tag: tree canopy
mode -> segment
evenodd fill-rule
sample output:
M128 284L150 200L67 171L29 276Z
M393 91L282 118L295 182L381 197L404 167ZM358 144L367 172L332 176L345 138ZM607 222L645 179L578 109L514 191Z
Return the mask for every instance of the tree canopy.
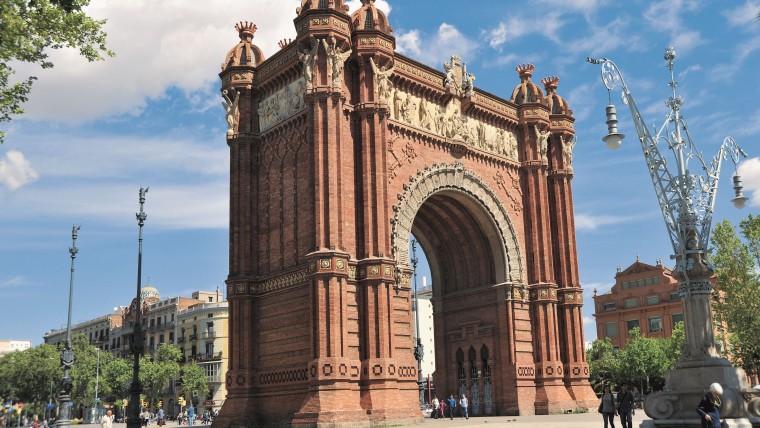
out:
M43 68L54 67L48 56L51 49L71 48L78 49L81 56L90 61L102 60L104 55L111 56L115 55L106 47L106 33L102 30L105 20L94 20L82 10L89 4L89 0L5 0L0 3L0 71L0 123L10 121L12 115L21 115L24 111L22 106L27 100L36 76L26 76L14 82L12 76L16 73L12 65L16 62L36 64ZM4 142L4 132L0 131L0 143Z
M736 363L742 366L747 372L760 374L760 331L760 217L750 215L741 221L738 228L740 233L726 220L716 225L711 238L714 250L710 260L714 267L717 278L716 287L719 292L714 294L714 308L719 330L727 328L728 332L721 333L728 339L727 355Z

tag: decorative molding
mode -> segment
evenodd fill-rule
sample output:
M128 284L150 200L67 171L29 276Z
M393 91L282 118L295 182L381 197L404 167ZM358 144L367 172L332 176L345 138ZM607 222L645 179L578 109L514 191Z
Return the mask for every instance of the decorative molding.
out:
M507 281L522 282L524 262L520 253L518 238L508 214L497 196L485 183L482 179L459 163L449 165L444 163L427 166L415 176L410 177L410 183L404 185L405 192L398 195L399 203L393 206L395 214L391 220L393 253L397 264L405 266L409 264L409 255L408 244L415 215L425 201L435 193L446 190L458 190L476 199L489 214L499 232L503 247L506 266L505 277Z

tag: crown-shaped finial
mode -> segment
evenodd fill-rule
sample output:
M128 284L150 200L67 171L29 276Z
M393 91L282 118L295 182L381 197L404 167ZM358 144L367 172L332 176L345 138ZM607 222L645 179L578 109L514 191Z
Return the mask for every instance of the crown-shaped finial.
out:
M556 92L560 78L556 76L547 76L541 80L541 82L544 86L547 92L547 93Z
M239 35L241 40L250 42L252 40L257 29L257 26L252 22L245 21L245 22L241 21L235 25L235 29L239 32Z
M516 67L516 69L522 81L529 80L532 76L533 72L535 68L533 64L521 64Z
M288 39L282 39L278 42L278 46L282 49L284 48L292 42L292 39L290 38L286 38Z

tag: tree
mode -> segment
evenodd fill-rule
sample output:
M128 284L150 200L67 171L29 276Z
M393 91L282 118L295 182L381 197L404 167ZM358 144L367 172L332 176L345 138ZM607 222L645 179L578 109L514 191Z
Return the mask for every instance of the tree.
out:
M193 391L199 391L204 397L208 390L208 385L205 370L194 361L190 363L188 363L183 366L181 372L181 380L183 391L191 397Z
M619 353L621 372L624 373L625 381L635 385L646 386L646 390L659 389L664 385L664 377L665 373L668 368L667 361L664 350L666 346L668 339L649 338L641 336L639 328L634 328L629 333L629 338L627 342L625 350Z
M110 392L115 403L120 403L120 399L124 399L128 397L133 373L133 367L130 359L120 358L114 358L105 364L101 364L101 376L102 382L110 386Z
M741 366L749 373L760 374L760 331L760 217L750 215L739 223L740 238L733 226L726 219L716 226L712 235L712 243L715 250L709 261L713 264L717 278L716 288L719 293L714 293L714 310L719 327L727 327L729 344L726 351L733 361Z
M140 378L143 388L143 392L147 397L149 403L153 404L156 399L167 386L170 381L178 376L180 372L179 360L181 359L181 352L175 345L168 343L162 343L159 346L153 358L147 355L143 355L140 360Z
M53 64L48 57L49 50L67 47L79 50L80 55L90 61L103 60L103 54L110 56L114 55L106 46L106 33L101 29L106 21L92 19L82 9L89 4L89 0L5 0L0 2L0 80L0 123L11 121L11 115L23 114L22 104L27 101L35 76L29 76L17 83L11 83L11 76L16 73L12 66L15 61L36 64L44 68L52 68ZM0 132L0 143L3 143L4 132Z
M601 392L604 384L615 384L620 382L620 362L616 355L618 351L614 349L609 337L602 340L599 339L595 340L587 351L587 359L590 370L590 383L594 389Z

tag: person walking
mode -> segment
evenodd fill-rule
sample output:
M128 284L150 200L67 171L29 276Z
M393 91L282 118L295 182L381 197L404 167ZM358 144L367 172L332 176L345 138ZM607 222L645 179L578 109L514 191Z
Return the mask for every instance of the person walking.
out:
M194 425L195 415L195 410L192 404L188 407L187 413L188 417L188 424L189 426L193 426Z
M158 412L157 413L157 423L160 427L161 426L165 425L164 412L163 408L159 408Z
M107 410L106 414L105 414L100 418L100 422L101 428L112 428L113 420L112 416L112 412L111 410Z
M616 414L614 397L612 393L609 385L604 385L603 390L599 407L599 412L602 413L604 422L604 428L615 428L614 421L614 417Z
M469 419L468 410L468 406L469 404L466 395L462 394L459 403L461 409L462 417L466 419Z
M433 398L432 405L432 416L434 419L438 419L439 409L440 404L438 399L437 396Z
M723 394L723 387L718 383L714 383L710 385L708 393L704 395L696 410L700 417L703 428L721 428L720 410L722 403L720 396Z
M620 390L617 397L618 401L617 409L620 419L622 428L633 428L632 421L632 417L635 413L634 404L634 398L632 393L628 390L628 386L625 382L620 385Z
M456 406L456 400L453 396L453 394L451 394L448 400L447 404L449 408L449 411L450 419L453 420L454 414L454 410Z
M439 405L439 416L441 419L445 418L445 399L441 399Z

